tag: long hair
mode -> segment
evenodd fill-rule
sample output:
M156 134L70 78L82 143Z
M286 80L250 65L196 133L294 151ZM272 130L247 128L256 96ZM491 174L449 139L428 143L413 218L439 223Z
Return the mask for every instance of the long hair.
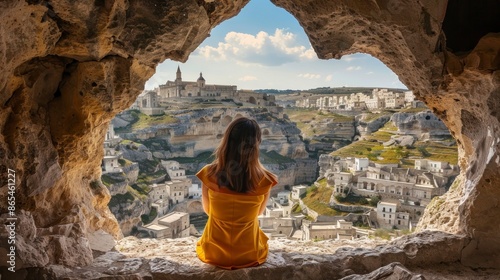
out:
M220 144L214 153L215 158L208 170L209 175L215 175L219 187L223 186L240 193L245 193L253 190L264 176L269 176L259 160L259 146L261 142L261 132L260 128L255 120L243 117L239 117L231 122L225 132Z

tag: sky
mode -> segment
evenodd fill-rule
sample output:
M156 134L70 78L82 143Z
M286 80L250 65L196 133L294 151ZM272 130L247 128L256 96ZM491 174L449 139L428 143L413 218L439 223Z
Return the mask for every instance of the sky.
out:
M322 60L318 59L303 29L295 18L284 9L277 7L268 0L251 0L240 12L237 16L225 21L213 28L209 37L191 54L185 63L169 60L164 61L157 66L156 72L146 84L146 89L153 89L169 80L175 80L177 67L180 66L183 81L196 81L202 71L206 84L235 85L240 89L247 89L251 90L260 89L289 89L304 90L321 87L356 87L407 88L399 80L396 74L377 59L367 54L360 53L344 56L340 59Z

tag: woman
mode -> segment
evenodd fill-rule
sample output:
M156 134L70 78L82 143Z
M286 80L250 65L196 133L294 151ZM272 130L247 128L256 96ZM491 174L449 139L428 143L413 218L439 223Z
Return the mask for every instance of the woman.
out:
M261 131L255 120L244 118L238 118L230 123L219 146L215 152L215 159L212 164L205 166L196 174L202 182L202 200L203 208L209 217L202 236L197 243L196 253L201 261L226 269L235 269L260 265L266 261L268 250L267 237L259 227L258 216L264 212L271 188L277 184L277 177L265 169L259 161L259 147L261 140Z

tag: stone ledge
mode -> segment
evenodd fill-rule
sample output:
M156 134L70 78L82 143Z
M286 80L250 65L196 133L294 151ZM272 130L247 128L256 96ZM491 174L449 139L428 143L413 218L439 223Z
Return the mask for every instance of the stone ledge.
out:
M96 257L91 265L86 267L68 268L53 265L43 269L28 270L30 275L51 275L48 279L212 279L342 279L402 279L439 279L443 275L452 276L446 279L469 279L473 277L481 279L495 279L493 278L483 278L497 275L498 271L483 271L473 270L460 265L462 249L469 243L469 239L463 236L434 231L425 231L415 234L401 237L389 243L379 240L364 239L352 241L343 240L337 241L332 240L313 242L282 240L269 240L270 254L266 263L258 267L229 271L206 264L198 260L195 253L196 238L192 237L179 239L140 239L129 237L120 240L113 250ZM440 276L435 276L433 270L440 271Z

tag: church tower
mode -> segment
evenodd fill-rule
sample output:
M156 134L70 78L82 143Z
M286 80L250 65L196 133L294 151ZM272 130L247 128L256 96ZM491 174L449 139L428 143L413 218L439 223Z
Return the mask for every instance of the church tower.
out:
M201 72L200 71L200 76L197 81L198 86L199 88L203 88L205 84L205 79L203 77Z
M176 78L175 82L176 86L176 97L180 97L182 94L182 77L181 71L179 65L176 74Z
M177 85L179 83L177 82L182 82L181 71L179 65L176 73L176 79L175 81Z

